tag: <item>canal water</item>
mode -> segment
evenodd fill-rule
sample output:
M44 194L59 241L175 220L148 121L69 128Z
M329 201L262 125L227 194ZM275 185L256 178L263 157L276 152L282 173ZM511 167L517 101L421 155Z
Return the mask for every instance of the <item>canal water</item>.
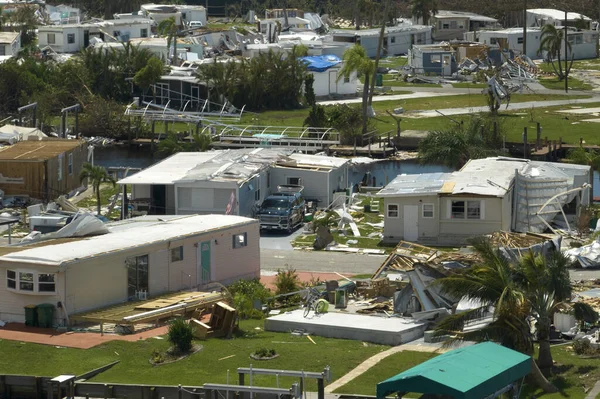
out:
M413 160L399 161L401 160L386 160L367 164L354 165L350 168L349 175L349 180L354 184L364 180L365 176L370 179L367 185L380 186L385 185L395 177L400 174L413 174L443 172L451 172L451 169L442 165L425 165ZM112 167L146 168L150 166L164 158L155 154L151 154L147 146L136 148L131 148L127 146L111 146L107 147L96 147L94 151L94 164L103 166L107 168ZM593 194L596 197L600 197L600 174L594 171Z

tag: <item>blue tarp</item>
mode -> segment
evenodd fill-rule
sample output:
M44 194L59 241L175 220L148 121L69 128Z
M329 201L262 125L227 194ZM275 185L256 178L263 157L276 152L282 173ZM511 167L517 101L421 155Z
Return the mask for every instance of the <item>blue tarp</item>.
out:
M319 56L310 56L300 57L300 60L307 65L308 71L319 72L323 72L341 63L342 61L340 58L334 55L323 55Z

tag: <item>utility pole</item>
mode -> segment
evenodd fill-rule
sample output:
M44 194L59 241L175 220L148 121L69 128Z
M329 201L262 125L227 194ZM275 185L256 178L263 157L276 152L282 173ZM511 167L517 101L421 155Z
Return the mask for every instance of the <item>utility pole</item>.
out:
M565 92L568 93L568 43L568 39L567 18L567 12L565 7L564 31L564 39L565 45L564 49L565 53L564 57L565 59Z
M523 7L523 48L522 52L526 57L527 53L527 0L524 0Z

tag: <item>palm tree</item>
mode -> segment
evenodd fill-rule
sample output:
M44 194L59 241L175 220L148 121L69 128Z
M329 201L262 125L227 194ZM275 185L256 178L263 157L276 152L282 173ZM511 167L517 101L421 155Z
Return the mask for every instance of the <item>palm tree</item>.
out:
M599 314L589 304L582 302L576 302L572 307L572 311L573 315L580 323L580 329L583 329L585 322L592 323L592 324L597 322L599 318Z
M171 17L162 21L158 25L157 30L159 34L167 37L167 56L168 58L171 48L171 44L173 44L173 57L172 64L175 65L177 61L177 34L178 28L175 21L175 17Z
M567 159L571 162L576 164L587 165L596 171L600 170L600 154L598 151L591 149L588 151L582 147L579 147L572 149L567 152Z
M424 25L428 25L431 17L432 16L438 13L438 5L437 0L411 0L411 13L414 18L418 19L422 19Z
M95 166L89 163L85 163L82 168L79 175L80 183L87 179L88 183L92 185L93 191L96 195L97 205L97 215L101 215L101 209L100 186L103 183L110 183L114 188L116 185L116 180L112 176L108 174L107 170L101 166Z
M554 70L557 74L559 80L563 80L565 76L570 68L565 67L565 71L563 72L561 61L561 53L563 46L564 33L562 29L557 29L553 24L545 24L541 30L541 34L539 52L546 51L548 58L552 64ZM566 45L568 50L571 51L571 44L567 41ZM558 72L553 60L556 59L558 66ZM565 53L565 58L568 56Z
M548 338L552 316L559 306L558 300L567 299L570 295L570 285L567 259L560 253L553 254L546 258L529 254L523 257L517 265L512 265L486 238L480 238L473 241L473 246L482 261L468 271L441 279L436 282L444 293L453 297L467 299L480 304L477 309L451 315L439 323L436 329L438 335L451 334L455 336L447 344L463 341L480 341L493 340L499 342L503 345L530 355L533 355L533 338L528 320L535 320L538 331L539 348L538 363L533 362L532 375L540 387L546 392L557 392L556 388L543 376L538 365L543 366L552 365L552 358ZM492 306L494 309L492 322L480 329L462 330L466 323L476 318Z
M419 158L422 163L431 164L442 164L457 169L461 167L470 159L484 158L490 156L499 155L501 144L501 134L494 134L493 120L472 117L466 125L460 124L454 124L444 130L431 131L422 141L419 146Z
M342 77L348 79L352 73L356 72L358 76L363 75L364 77L364 82L362 100L363 125L362 134L367 134L368 118L369 118L368 111L369 84L371 79L375 79L375 63L367 56L366 51L360 44L356 44L344 51L343 58L343 64L338 77L338 82Z

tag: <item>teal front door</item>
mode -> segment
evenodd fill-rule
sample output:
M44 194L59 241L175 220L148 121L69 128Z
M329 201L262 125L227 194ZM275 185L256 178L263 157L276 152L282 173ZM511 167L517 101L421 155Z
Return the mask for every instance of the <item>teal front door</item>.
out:
M199 255L200 263L200 279L199 284L205 284L211 281L212 276L211 275L211 242L207 241L200 244L200 257Z

